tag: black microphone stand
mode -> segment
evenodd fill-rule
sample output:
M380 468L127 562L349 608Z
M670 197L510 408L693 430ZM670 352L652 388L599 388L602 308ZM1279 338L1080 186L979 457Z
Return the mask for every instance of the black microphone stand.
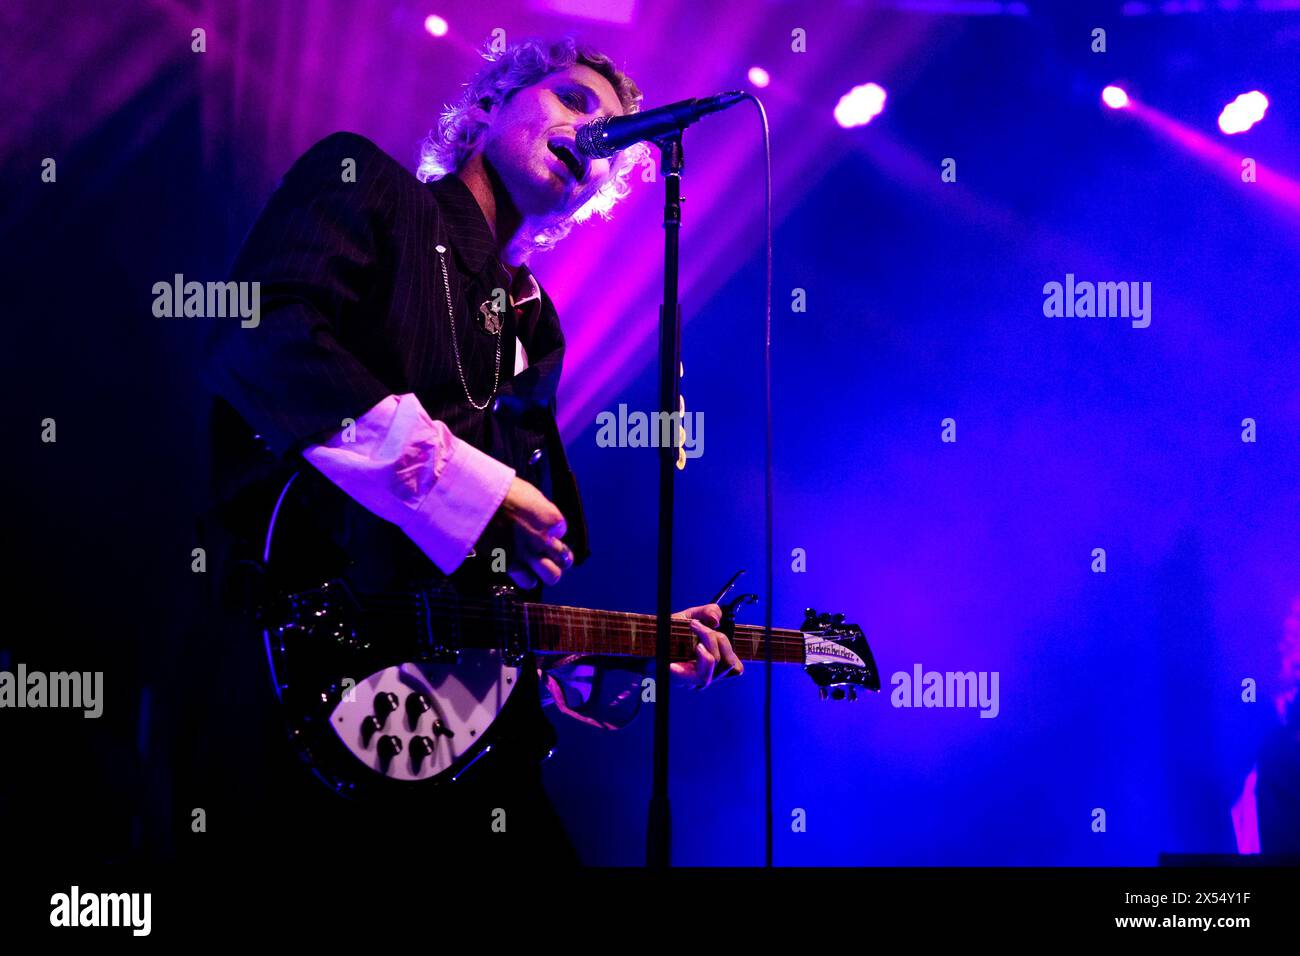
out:
M673 440L659 448L659 516L654 744L652 793L648 813L647 838L647 866L660 869L671 865L671 813L668 790L671 623L672 617L672 553L675 470L682 433L679 421L680 311L678 296L679 242L681 219L681 176L683 161L681 130L652 141L661 150L661 172L665 182L664 231L665 237L663 302L660 309L660 411L667 415Z

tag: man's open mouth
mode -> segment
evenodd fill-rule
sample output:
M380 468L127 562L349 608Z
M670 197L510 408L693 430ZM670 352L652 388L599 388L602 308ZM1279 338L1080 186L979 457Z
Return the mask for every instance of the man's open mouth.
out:
M561 140L550 140L547 147L564 164L571 174L575 182L580 182L584 177L586 169L584 163L579 159L574 150L565 142Z

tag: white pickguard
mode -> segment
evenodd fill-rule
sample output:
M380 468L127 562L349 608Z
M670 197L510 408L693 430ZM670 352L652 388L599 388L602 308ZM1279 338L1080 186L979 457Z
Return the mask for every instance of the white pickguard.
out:
M518 680L519 668L506 666L498 650L463 649L456 664L406 663L381 670L359 681L331 713L331 725L343 744L359 759L377 773L396 780L428 780L453 768L481 739L505 705ZM366 740L362 722L376 713L375 700L387 691L397 695L398 708L383 718L381 727ZM413 722L406 706L410 695L423 693L433 705ZM383 737L395 737L401 742L401 750L387 762L382 758L380 742ZM422 737L433 740L432 752L417 760L415 742ZM452 735L435 731L435 720Z

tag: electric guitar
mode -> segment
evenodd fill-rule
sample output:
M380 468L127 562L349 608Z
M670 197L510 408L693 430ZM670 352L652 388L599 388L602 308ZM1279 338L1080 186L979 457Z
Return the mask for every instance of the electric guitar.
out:
M295 751L321 781L343 796L356 798L439 786L458 780L491 751L513 751L538 761L554 748L555 734L547 720L498 720L510 709L540 706L535 655L571 654L652 658L656 652L657 616L551 605L524 600L506 575L490 572L490 531L454 575L444 577L396 527L375 517L310 468L293 473L278 492L257 563L255 607L271 677ZM802 665L826 698L855 699L857 688L879 691L879 673L862 631L839 616L809 611L800 629L772 628L771 660ZM734 623L737 609L757 598L750 593L723 604L721 629L742 661L764 661L764 627ZM672 621L672 660L694 660L695 637L687 620Z

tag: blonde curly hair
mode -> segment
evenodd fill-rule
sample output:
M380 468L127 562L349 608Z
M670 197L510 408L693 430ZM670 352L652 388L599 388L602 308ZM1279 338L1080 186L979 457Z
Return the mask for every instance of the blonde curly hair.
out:
M424 183L456 172L480 145L488 128L476 110L486 111L508 99L516 91L536 83L548 75L579 64L590 67L610 82L626 114L638 112L643 95L633 80L620 70L608 56L567 36L557 40L525 39L499 51L485 50L482 55L487 62L466 85L456 102L445 105L437 127L421 144L417 177ZM525 242L535 251L548 251L575 226L597 213L607 220L614 205L630 193L629 174L650 156L646 144L638 144L619 153L611 160L611 179L566 221L528 235Z

